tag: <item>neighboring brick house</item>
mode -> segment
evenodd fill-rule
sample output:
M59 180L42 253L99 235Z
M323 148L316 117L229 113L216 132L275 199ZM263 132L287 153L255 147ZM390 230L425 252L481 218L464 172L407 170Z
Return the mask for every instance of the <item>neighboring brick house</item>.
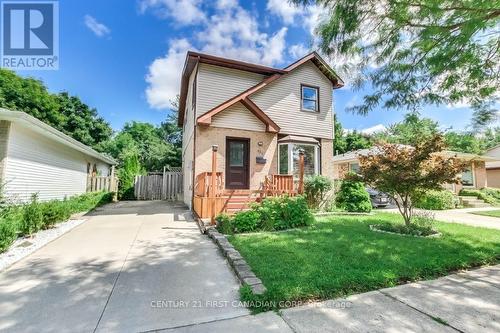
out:
M444 187L451 190L457 194L463 188L480 189L489 186L486 175L485 161L494 161L494 159L487 156L451 151L444 151L440 153L446 156L453 156L470 162L469 168L461 175L462 179L462 184L445 184ZM367 154L371 152L371 149L360 149L362 150L353 151L338 155L333 157L334 165L334 179L343 179L348 172L357 172L359 169L359 163L358 156Z
M496 147L491 148L486 151L485 155L497 159L494 161L486 162L486 168L487 182L489 187L500 188L500 145L494 146Z
M313 52L283 69L277 69L188 51L182 76L179 111L179 124L183 129L183 142L182 155L184 178L184 202L191 207L198 175L211 171L212 145L218 145L217 171L221 173L224 189L242 191L260 190L266 176L276 174L297 175L298 151L305 151L305 175L320 174L333 178L333 123L332 90L343 86L343 82L320 56Z

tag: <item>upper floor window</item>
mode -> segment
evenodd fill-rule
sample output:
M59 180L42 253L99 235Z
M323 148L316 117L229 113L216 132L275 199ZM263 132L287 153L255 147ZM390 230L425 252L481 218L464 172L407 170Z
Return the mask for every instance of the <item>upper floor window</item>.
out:
M301 107L303 111L318 112L319 110L319 88L317 87L309 86L305 85L301 85Z

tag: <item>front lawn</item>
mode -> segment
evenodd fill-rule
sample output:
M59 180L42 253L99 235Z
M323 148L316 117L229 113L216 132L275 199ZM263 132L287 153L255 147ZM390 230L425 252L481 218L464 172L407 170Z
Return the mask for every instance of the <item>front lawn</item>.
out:
M490 211L482 211L474 212L471 214L480 215L493 217L497 217L500 218L500 210L492 210Z
M242 299L265 301L271 307L284 305L279 301L300 301L326 299L388 287L414 280L434 278L454 270L487 264L495 264L500 262L500 231L447 223L437 223L436 227L443 235L439 238L420 238L380 233L369 230L369 225L387 222L401 222L400 216L388 213L380 213L373 216L333 216L320 218L311 226L300 229L283 232L265 232L254 234L243 234L230 236L230 241L240 252L268 290L263 296L252 296L246 287L242 289Z

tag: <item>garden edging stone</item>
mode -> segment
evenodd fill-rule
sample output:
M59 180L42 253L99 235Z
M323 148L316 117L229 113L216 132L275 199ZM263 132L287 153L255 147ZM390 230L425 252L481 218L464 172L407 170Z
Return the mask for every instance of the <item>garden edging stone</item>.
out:
M220 233L214 228L209 228L205 230L205 232L219 248L228 261L234 272L240 281L241 284L249 285L253 293L257 295L263 294L267 290L260 279L254 274L249 266L241 255L232 245L228 240L226 236Z

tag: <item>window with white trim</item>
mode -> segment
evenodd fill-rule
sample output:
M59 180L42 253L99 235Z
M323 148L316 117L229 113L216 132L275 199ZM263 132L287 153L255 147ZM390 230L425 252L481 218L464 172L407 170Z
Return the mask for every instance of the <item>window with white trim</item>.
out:
M292 143L284 143L278 145L278 168L279 174L293 174L297 179L299 174L299 152L302 148L304 152L304 176L319 174L319 159L320 157L319 146L314 144Z

